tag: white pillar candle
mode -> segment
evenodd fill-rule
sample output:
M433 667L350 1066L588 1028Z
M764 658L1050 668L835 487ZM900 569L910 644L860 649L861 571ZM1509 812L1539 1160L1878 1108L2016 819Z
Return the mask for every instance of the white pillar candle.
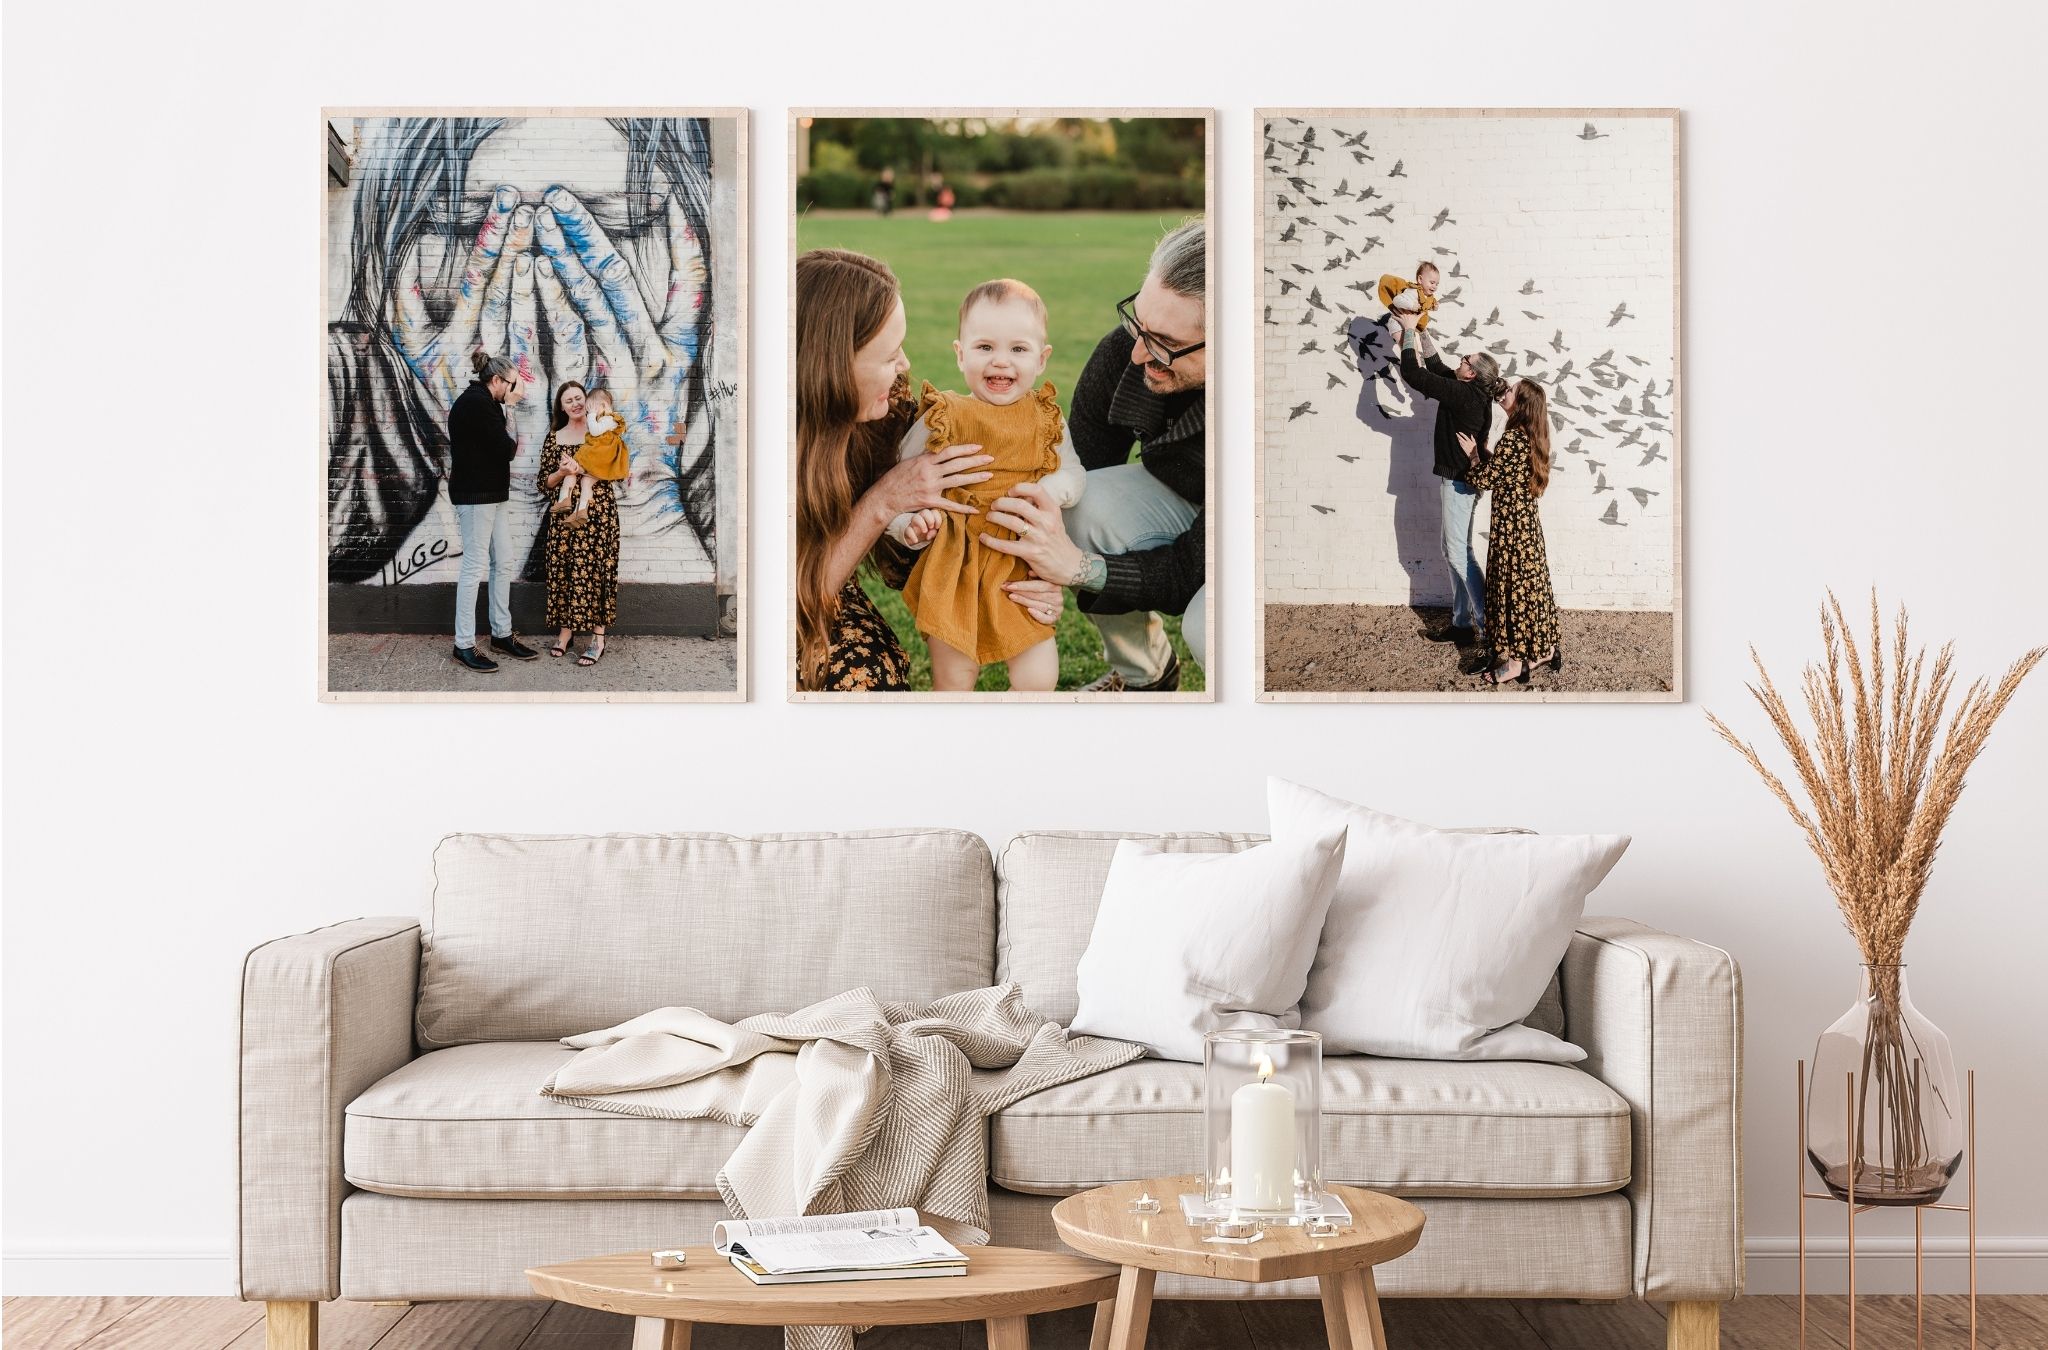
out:
M1232 1096L1231 1131L1231 1202L1234 1207L1267 1212L1294 1208L1295 1138L1294 1097L1285 1085L1269 1081L1274 1069L1268 1057L1259 1057L1259 1081L1241 1086Z

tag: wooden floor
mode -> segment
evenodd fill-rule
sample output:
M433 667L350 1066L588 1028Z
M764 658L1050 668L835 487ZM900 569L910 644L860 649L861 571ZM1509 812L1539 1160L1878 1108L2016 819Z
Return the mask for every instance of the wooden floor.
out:
M629 1319L562 1304L489 1302L400 1305L333 1303L322 1306L320 1346L327 1350L628 1350L631 1338ZM262 1306L224 1298L16 1298L0 1308L0 1339L11 1350L262 1350ZM1637 1302L1584 1305L1570 1302L1389 1300L1383 1305L1391 1350L1663 1350L1665 1325L1657 1308ZM1149 1344L1162 1350L1319 1350L1326 1345L1317 1302L1173 1302L1155 1304ZM1722 1350L1791 1350L1799 1344L1797 1299L1751 1295L1723 1309ZM1979 1298L1979 1350L2048 1350L2048 1296ZM1915 1344L1911 1298L1871 1296L1858 1300L1858 1350L1907 1350ZM986 1344L979 1324L877 1330L860 1338L860 1350L978 1350ZM1968 1346L1967 1299L1941 1296L1926 1301L1925 1345L1931 1350ZM1084 1309L1032 1318L1033 1350L1086 1350L1091 1313ZM1810 1350L1843 1350L1847 1343L1845 1302L1837 1297L1809 1300ZM769 1328L699 1327L692 1350L779 1350L780 1334Z

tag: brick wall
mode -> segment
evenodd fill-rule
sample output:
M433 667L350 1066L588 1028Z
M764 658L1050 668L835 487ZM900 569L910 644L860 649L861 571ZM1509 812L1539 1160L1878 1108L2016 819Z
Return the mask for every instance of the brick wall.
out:
M1673 469L1675 442L1673 123L1661 117L1596 119L1591 137L1582 118L1383 116L1268 123L1256 176L1260 202L1265 601L1285 603L1448 604L1449 582L1439 543L1438 480L1431 474L1434 403L1415 396L1410 417L1386 416L1345 335L1354 320L1385 317L1373 289L1383 272L1413 279L1420 259L1434 260L1444 273L1433 330L1452 352L1493 351L1507 375L1542 379L1565 426L1553 432L1554 476L1540 506L1558 600L1563 608L1671 610L1674 591Z
M629 586L732 588L737 569L739 293L737 124L726 120L539 118L356 118L333 122L350 155L348 184L328 183L326 277L329 389L328 533L331 587L446 584L453 582L462 544L444 483L447 408L469 379L468 352L478 347L519 360L534 382L513 421L519 442L511 500L518 546L531 554L545 507L534 479L552 391L566 378L615 386L625 414L634 472L619 494L622 531L620 580ZM508 203L498 259L465 275L495 200ZM474 319L463 320L465 286Z

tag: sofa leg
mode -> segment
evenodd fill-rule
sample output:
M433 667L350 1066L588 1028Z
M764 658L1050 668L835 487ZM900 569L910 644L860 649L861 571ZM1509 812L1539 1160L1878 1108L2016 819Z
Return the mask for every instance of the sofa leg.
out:
M1720 1303L1705 1301L1678 1301L1667 1305L1667 1350L1718 1350Z
M310 1301L273 1301L266 1302L266 1350L318 1350L318 1303Z

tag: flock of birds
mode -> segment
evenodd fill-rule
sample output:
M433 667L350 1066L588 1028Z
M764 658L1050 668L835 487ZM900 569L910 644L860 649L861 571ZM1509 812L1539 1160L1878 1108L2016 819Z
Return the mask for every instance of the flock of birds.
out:
M1296 358L1325 357L1338 363L1327 373L1326 390L1377 377L1360 371L1365 362L1383 363L1392 355L1372 335L1386 314L1377 297L1379 276L1389 271L1408 276L1415 259L1387 247L1385 235L1394 233L1398 211L1406 224L1409 207L1384 194L1374 181L1408 178L1403 159L1381 172L1366 129L1348 134L1290 118L1264 125L1263 191L1272 193L1277 210L1268 217L1286 220L1276 239L1329 251L1320 268L1297 262L1267 268L1265 325L1278 327L1288 321L1275 313L1301 307L1293 323L1314 331L1297 349ZM1438 241L1424 245L1443 275L1430 330L1448 361L1480 349L1497 359L1504 379L1532 378L1546 386L1552 431L1554 483L1570 454L1586 468L1593 498L1612 493L1599 522L1622 528L1621 491L1645 509L1660 490L1610 482L1606 470L1636 454L1635 472L1669 459L1666 445L1673 435L1667 408L1676 382L1667 374L1660 385L1650 361L1612 346L1581 364L1558 326L1547 340L1512 336L1544 323L1537 280L1527 278L1515 292L1520 324L1494 305L1483 319L1475 316L1463 295L1471 278L1454 248ZM1611 339L1613 330L1637 318L1624 301L1613 306L1605 326ZM1427 219L1427 237L1458 223L1448 206ZM1320 413L1306 400L1289 408L1289 422ZM1574 138L1588 142L1608 136L1588 121ZM1318 514L1333 514L1336 508L1311 503ZM1337 458L1354 464L1359 456L1340 454Z

